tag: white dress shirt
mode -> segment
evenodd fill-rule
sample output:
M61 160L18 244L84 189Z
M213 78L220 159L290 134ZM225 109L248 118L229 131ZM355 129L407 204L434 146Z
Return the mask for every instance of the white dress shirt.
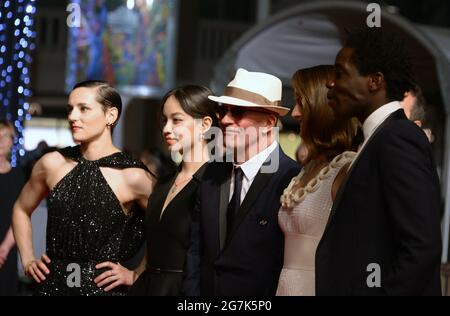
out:
M277 148L279 142L274 141L271 145L247 161L239 165L234 165L235 168L240 167L244 174L242 184L240 204L243 201L246 195L258 172L264 163L268 158L273 151ZM230 186L230 192L229 201L231 201L233 193L234 187L234 171L232 174Z
M371 137L374 132L387 118L390 115L394 112L402 108L399 101L393 101L382 106L369 115L364 122L362 127L364 136L364 140L363 144L359 148L358 152L360 152L366 144L368 139Z
M350 166L356 161L359 155L363 149L366 145L368 140L379 126L394 112L402 108L399 101L393 101L382 106L369 115L362 125L362 128L364 136L364 141L358 148L357 154L352 162Z

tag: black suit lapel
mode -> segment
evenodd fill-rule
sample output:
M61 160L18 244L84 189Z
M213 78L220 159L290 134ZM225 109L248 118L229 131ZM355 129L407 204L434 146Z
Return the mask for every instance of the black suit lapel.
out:
M233 166L230 162L223 170L224 174L223 175L223 180L220 186L220 191L219 214L218 212L219 220L219 229L220 247L221 251L224 247L226 242L227 230L227 209L229 202L230 189L231 171Z
M227 236L227 240L230 240L244 218L249 211L256 200L260 195L262 191L272 177L274 173L262 173L260 168L243 201L242 202L235 219L233 225L231 232ZM272 154L271 154L263 165L269 165L272 158L273 159L280 157L275 155L276 154L281 155L281 151L279 147L277 147ZM275 153L276 150L279 153Z
M367 149L370 144L372 140L381 129L388 123L393 120L400 119L406 119L403 109L399 109L390 115L378 126L374 132L369 138L367 142L361 152L360 152L348 171L344 181L338 191L332 207L330 213L325 230L325 232L333 220L336 210L340 203L343 193L352 174L355 167L358 163L360 158L365 150Z
M255 178L240 207L236 216L231 232L227 236L227 240L230 241L240 224L247 214L251 208L251 207L260 194L263 189L273 174L263 173L259 172Z

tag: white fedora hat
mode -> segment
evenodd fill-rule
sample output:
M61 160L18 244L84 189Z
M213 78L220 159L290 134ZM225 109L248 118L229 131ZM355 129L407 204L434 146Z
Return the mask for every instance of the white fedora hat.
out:
M282 86L281 80L275 76L269 74L258 72L250 72L239 67L234 78L227 86L224 92L224 95L219 97L215 96L209 96L209 99L219 103L243 107L252 107L265 109L276 113L282 116L286 115L291 109L281 106Z

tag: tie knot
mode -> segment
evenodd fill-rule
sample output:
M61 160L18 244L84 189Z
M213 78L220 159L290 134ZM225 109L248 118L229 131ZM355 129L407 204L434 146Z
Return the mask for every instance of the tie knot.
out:
M243 173L242 169L239 167L235 167L234 170L234 175L236 179L242 180L244 174Z

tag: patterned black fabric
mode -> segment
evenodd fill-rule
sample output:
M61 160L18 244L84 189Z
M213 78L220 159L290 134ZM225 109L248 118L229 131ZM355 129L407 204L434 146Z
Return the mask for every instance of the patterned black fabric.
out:
M138 250L143 240L142 228L144 212L135 206L129 214L124 213L119 201L101 172L100 167L120 169L131 168L137 168L148 169L141 163L121 151L94 161L87 160L82 157L79 146L62 149L58 151L64 156L79 163L53 188L48 197L47 249L46 253L52 261L50 265L50 274L45 282L37 287L35 294L40 295L124 295L127 289L121 288L111 292L105 292L96 286L93 279L103 271L95 269L95 265L103 261L122 262L133 256ZM80 270L81 282L77 282L76 273Z

